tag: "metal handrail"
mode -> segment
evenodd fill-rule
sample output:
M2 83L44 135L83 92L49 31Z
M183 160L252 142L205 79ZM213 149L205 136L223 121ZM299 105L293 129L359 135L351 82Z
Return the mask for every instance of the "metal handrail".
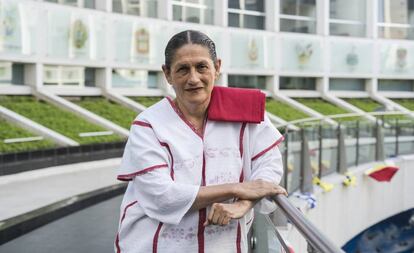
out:
M311 222L307 220L304 216L295 206L291 204L286 196L281 194L271 197L280 208L283 212L286 217L292 222L301 234L305 237L307 241L317 252L324 253L344 253L344 251L337 246L314 226Z
M390 111L389 111L385 112L374 112L354 113L338 114L322 116L318 117L313 117L302 119L301 119L290 121L282 124L274 125L278 128L286 127L287 126L291 125L304 123L316 121L320 121L330 119L344 118L355 117L360 117L368 115L373 116L377 116L398 115L412 115L413 112Z

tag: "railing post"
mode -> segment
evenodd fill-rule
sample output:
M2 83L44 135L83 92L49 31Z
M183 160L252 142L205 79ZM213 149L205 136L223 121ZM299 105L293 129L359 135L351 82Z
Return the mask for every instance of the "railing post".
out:
M339 124L338 127L338 143L337 148L338 146L337 153L338 158L337 161L338 161L337 165L337 169L338 173L343 174L345 174L347 171L347 159L346 155L345 134L341 124Z
M284 153L283 165L284 169L283 180L282 184L287 191L288 189L288 172L289 174L288 165L288 154L289 142L289 138L288 127L285 128L284 139L285 137L284 144L285 148Z
M301 141L301 172L300 185L300 189L302 193L311 192L309 193L313 192L312 177L313 177L311 167L311 163L310 158L308 141L305 133L305 129L303 127L301 130L302 143Z
M395 156L398 156L399 152L399 129L400 131L399 126L399 119L397 118L396 117L395 133Z
M384 150L384 139L381 123L380 125L377 119L376 124L376 142L375 157L377 161L382 161L385 159Z
M356 130L355 128L356 132L356 158L355 165L358 166L359 162L359 130L360 122L361 121L357 120L356 125Z
M322 176L322 152L323 142L322 129L323 131L322 126L322 124L319 124L319 150L318 163L319 167L318 176L320 179Z

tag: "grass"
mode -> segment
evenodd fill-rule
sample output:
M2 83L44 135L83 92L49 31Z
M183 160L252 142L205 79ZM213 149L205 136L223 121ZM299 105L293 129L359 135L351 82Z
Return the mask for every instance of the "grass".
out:
M330 115L343 114L350 113L350 112L329 102L319 98L296 98L295 100L316 111L324 115ZM339 118L333 119L336 121L349 121L357 119L357 117L347 117L345 118Z
M120 136L116 135L85 137L80 137L78 133L87 132L107 131L108 130L88 122L75 114L61 109L55 106L39 100L32 96L0 96L0 105L1 105L38 123L42 125L66 136L82 144L105 142L113 142L123 140Z
M343 100L366 112L374 112L379 111L377 112L385 111L385 106L379 103L372 99L368 98L343 98ZM386 116L376 116L382 118L383 117L386 119L394 119L399 118L397 119L402 119L407 118L403 115L388 115Z
M102 97L81 97L80 99L76 100L71 99L71 101L84 108L98 115L115 123L124 128L129 129L131 125L131 123L135 118L137 114L136 112L128 108L122 106L114 102L109 100Z
M31 133L28 131L6 121L0 118L0 153L18 152L31 150L51 148L56 146L54 143L48 140L43 140L27 142L13 143L4 143L5 138L6 139L30 137L40 136L37 134Z
M266 100L266 110L272 114L281 118L289 122L290 121L306 118L310 117L310 116L290 106L289 105L279 101L269 98L267 99Z
M412 111L414 111L414 99L393 99L393 101L408 109Z
M158 102L162 99L164 98L162 97L153 97L141 96L139 97L128 97L131 99L145 106L145 107L149 107Z

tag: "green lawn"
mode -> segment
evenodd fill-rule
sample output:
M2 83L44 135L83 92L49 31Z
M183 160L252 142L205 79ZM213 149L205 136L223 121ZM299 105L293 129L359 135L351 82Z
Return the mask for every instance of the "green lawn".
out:
M310 116L300 111L293 107L292 107L285 103L275 100L276 99L267 98L266 101L266 111L270 112L270 113L283 119L287 121L291 121L310 117Z
M414 99L393 99L393 101L408 109L412 111L414 111Z
M123 128L130 129L131 123L135 118L137 116L137 112L118 104L105 98L101 97L81 97L80 99L76 100L71 99L71 101L84 108L123 127Z
M381 104L370 98L343 98L343 100L366 112L376 112L385 111L385 106ZM397 118L402 119L407 118L403 115L388 115L383 117L386 119L395 119ZM377 117L381 117L383 116L379 116Z
M295 100L316 111L324 115L328 115L343 114L350 113L350 112L329 102L324 100L320 98L295 98ZM345 118L341 118L333 119L336 121L346 121L355 120L355 117L347 117Z
M64 110L40 100L38 100L32 96L0 96L0 105L1 105L36 122L64 135L82 144L102 142L107 142L122 141L121 137L115 134L106 136L80 137L79 134L85 132L90 132L107 131L107 129L90 123L82 118L73 113Z
M28 132L28 131L6 121L0 118L0 153L18 152L23 151L51 148L57 146L53 142L43 139L43 140L27 142L11 143L4 143L4 139L22 138L27 137L31 137L40 136L37 134Z
M145 107L149 107L163 99L163 97L154 97L140 96L138 97L128 97L131 99L145 106Z

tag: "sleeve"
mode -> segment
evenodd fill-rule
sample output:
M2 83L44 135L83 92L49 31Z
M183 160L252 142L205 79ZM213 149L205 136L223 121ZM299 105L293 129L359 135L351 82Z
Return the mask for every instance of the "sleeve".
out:
M274 183L279 184L283 174L283 167L282 156L277 146L283 141L283 137L270 121L266 115L265 117L265 121L260 124L253 127L250 133L251 166L251 174L248 180L255 180L260 179ZM255 206L260 212L266 214L273 212L276 208L276 204L271 200L264 198Z
M146 214L151 218L170 224L178 224L191 207L198 193L199 186L174 182L170 170L171 164L168 147L158 140L150 124L139 121L134 121L134 124L131 128L130 136L127 142L118 175L118 180L130 181L130 187L132 187L134 196Z

